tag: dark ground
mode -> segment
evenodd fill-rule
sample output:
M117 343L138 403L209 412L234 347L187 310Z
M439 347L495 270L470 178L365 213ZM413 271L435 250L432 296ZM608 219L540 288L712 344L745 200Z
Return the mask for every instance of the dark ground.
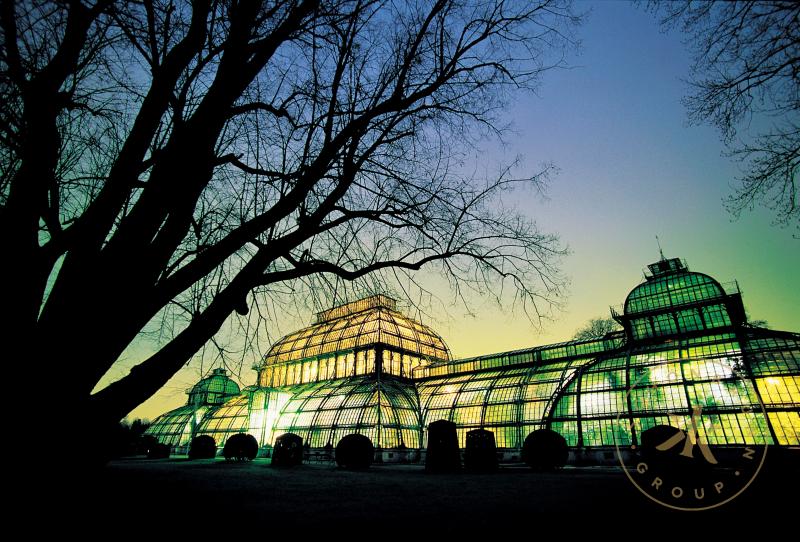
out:
M161 460L131 459L114 461L86 482L92 485L91 498L81 501L80 510L90 510L108 521L128 521L130 517L149 518L157 531L164 520L177 530L192 522L215 529L223 525L261 524L268 530L280 529L308 533L358 525L360 529L380 528L382 532L400 534L408 529L421 534L431 530L463 534L498 529L514 533L566 512L575 519L561 528L591 528L587 518L600 518L606 526L624 521L654 525L685 525L687 521L720 524L748 518L774 521L777 517L796 522L800 516L797 495L800 479L797 466L766 467L744 492L729 503L705 512L682 512L670 510L649 500L632 485L620 468L606 467L567 468L555 473L536 473L524 467L505 467L495 474L426 474L421 466L374 466L368 471L356 472L341 470L332 465L304 465L292 468L273 468L265 458L249 463L227 463L222 459L191 461L179 457Z

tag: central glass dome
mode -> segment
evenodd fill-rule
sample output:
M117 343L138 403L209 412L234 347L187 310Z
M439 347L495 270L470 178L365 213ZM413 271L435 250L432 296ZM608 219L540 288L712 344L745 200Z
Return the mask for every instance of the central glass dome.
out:
M397 310L395 300L385 295L375 295L336 307L317 314L316 322L311 326L286 336L273 345L264 360L264 366L296 361L344 351L354 350L377 344L398 348L404 352L434 361L450 360L449 352L442 338L430 328L408 317Z

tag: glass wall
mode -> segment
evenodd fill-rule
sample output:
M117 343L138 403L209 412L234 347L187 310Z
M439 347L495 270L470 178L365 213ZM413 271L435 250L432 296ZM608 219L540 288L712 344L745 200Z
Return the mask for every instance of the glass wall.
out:
M205 409L198 409L191 405L187 405L168 412L155 419L145 432L145 434L154 436L160 443L172 446L183 446L187 445L191 442L194 425L202 415Z
M544 366L481 372L425 381L419 384L424 426L441 419L456 422L460 446L465 446L466 432L476 428L483 428L494 432L497 446L501 448L515 448L520 446L528 434L535 429L542 427L553 406L553 397L568 383L578 367L590 362L593 358L579 358L550 364Z
M746 345L747 356L750 361L750 367L762 400L767 409L777 443L784 445L800 445L800 340L790 334L774 334L761 330L753 330L748 333Z
M465 445L465 433L471 429L484 428L493 431L499 448L517 448L533 429L548 427L563 435L570 446L608 446L631 444L632 432L627 428L632 425L636 435L649 428L661 424L686 427L694 407L701 406L706 424L699 429L699 435L711 444L726 445L774 443L800 445L800 350L797 339L748 337L743 349L736 333L724 333L636 346L619 350L619 354L569 360L534 367L478 372L425 380L418 384L423 412L423 425L442 418L456 423L461 446ZM763 402L767 417L763 415L759 400Z
M242 395L231 400L218 408L210 410L198 427L197 434L203 434L211 436L215 441L218 447L223 447L229 436L239 433L249 433L249 420L248 395Z
M372 377L356 377L335 381L329 381L299 386L292 390L292 396L284 406L276 422L274 434L278 435L288 432L300 435L311 447L320 448L329 444L334 447L341 438L350 433L358 433L367 436L376 447L391 448L399 447L418 448L420 444L419 406L413 385L393 380L378 380Z
M263 387L273 387L288 386L370 374L375 372L376 349L372 348L362 350L338 353L300 361L264 366L259 373L259 385Z
M638 434L655 425L662 424L685 427L695 406L702 406L705 423L698 428L699 435L711 444L773 444L800 444L797 413L800 406L797 345L764 351L758 344L748 342L744 350L734 334L722 334L630 349L624 356L601 360L585 367L565 389L553 411L550 425L576 431L564 437L576 445L591 446L610 446L630 443L630 432L617 426L616 417L622 413L626 423L631 423ZM768 416L763 415L761 401Z

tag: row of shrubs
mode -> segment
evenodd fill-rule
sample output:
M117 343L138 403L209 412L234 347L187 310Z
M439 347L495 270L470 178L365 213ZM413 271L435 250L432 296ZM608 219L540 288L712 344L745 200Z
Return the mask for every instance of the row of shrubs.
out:
M455 423L441 420L430 424L426 460L426 470L436 472L456 471L461 469L461 459ZM556 432L546 429L533 431L526 439L522 451L523 461L533 468L539 470L548 470L561 467L566 463L568 452L566 441ZM474 471L491 471L498 467L497 454L494 433L483 428L467 432L464 456L464 468ZM335 460L340 467L351 469L366 469L371 465L374 455L374 446L368 437L358 434L350 434L341 439L335 448ZM303 462L303 440L297 434L287 433L277 438L272 455L272 465L277 466L294 466ZM258 453L258 442L252 435L241 433L230 436L224 446L222 455L229 461L252 461ZM216 456L217 449L215 440L209 435L199 435L192 440L189 450L189 459L210 459ZM148 458L169 458L170 447L154 441L148 449Z
M428 472L452 472L462 469L461 457L455 424L444 419L429 424L428 443L425 467ZM529 434L523 443L522 460L535 470L546 471L561 468L567 463L568 447L564 438L556 432L548 429L539 429ZM463 468L472 471L491 471L498 468L497 449L493 432L482 429L476 429L466 433L466 445L463 457ZM374 446L368 437L358 434L350 434L341 439L335 449L335 460L340 467L351 469L367 469L374 459ZM676 462L675 458L655 453L658 445L672 438L680 429L664 425L659 425L642 432L638 454L649 462L659 461ZM302 463L304 450L302 438L296 434L286 433L276 439L271 462L275 466L292 466ZM258 450L258 442L252 435L240 433L230 437L224 446L223 455L228 461L250 461L256 457ZM201 435L192 440L189 452L189 459L206 459L216 457L216 442L209 435ZM152 436L145 436L150 440L147 454L151 458L169 458L170 446L158 443ZM676 463L680 468L684 468L682 463Z
M258 450L258 442L252 435L241 433L230 436L223 449L223 456L230 461L250 461L256 457ZM191 443L188 455L190 459L208 459L216 457L217 448L215 440L211 436L201 435L194 438ZM148 436L147 455L149 459L169 458L171 449L169 445L159 443L153 436Z
M461 457L455 423L444 420L440 420L430 424L428 430L428 444L425 467L428 472L451 472L461 470ZM564 466L568 458L568 447L565 439L557 432L547 429L538 429L529 434L523 443L522 460L534 470L554 470ZM466 444L464 454L464 469L471 471L492 471L498 468L497 451L494 433L484 429L476 429L466 433Z

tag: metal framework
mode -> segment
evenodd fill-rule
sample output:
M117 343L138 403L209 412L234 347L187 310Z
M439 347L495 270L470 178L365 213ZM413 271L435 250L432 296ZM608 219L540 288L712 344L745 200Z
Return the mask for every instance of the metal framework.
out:
M148 431L172 446L184 445L193 434L209 434L222 446L229 435L248 431L259 439L261 446L270 446L278 435L287 432L299 434L310 449L328 449L349 433L367 435L378 449L425 449L427 425L441 418L455 423L462 448L468 431L479 428L493 431L499 449L517 454L530 431L545 427L559 432L574 450L606 449L615 445L636 444L640 434L654 425L687 423L694 407L702 406L707 424L698 428L700 437L715 445L768 444L800 445L800 334L767 330L748 326L738 285L725 287L706 274L690 272L682 260L664 259L651 265L643 283L630 292L621 311L611 310L624 329L596 340L573 341L453 361L443 340L430 328L400 313L391 297L373 296L319 313L315 323L276 342L259 368L258 385L240 391L220 381L205 379L191 390L189 404L159 417Z

